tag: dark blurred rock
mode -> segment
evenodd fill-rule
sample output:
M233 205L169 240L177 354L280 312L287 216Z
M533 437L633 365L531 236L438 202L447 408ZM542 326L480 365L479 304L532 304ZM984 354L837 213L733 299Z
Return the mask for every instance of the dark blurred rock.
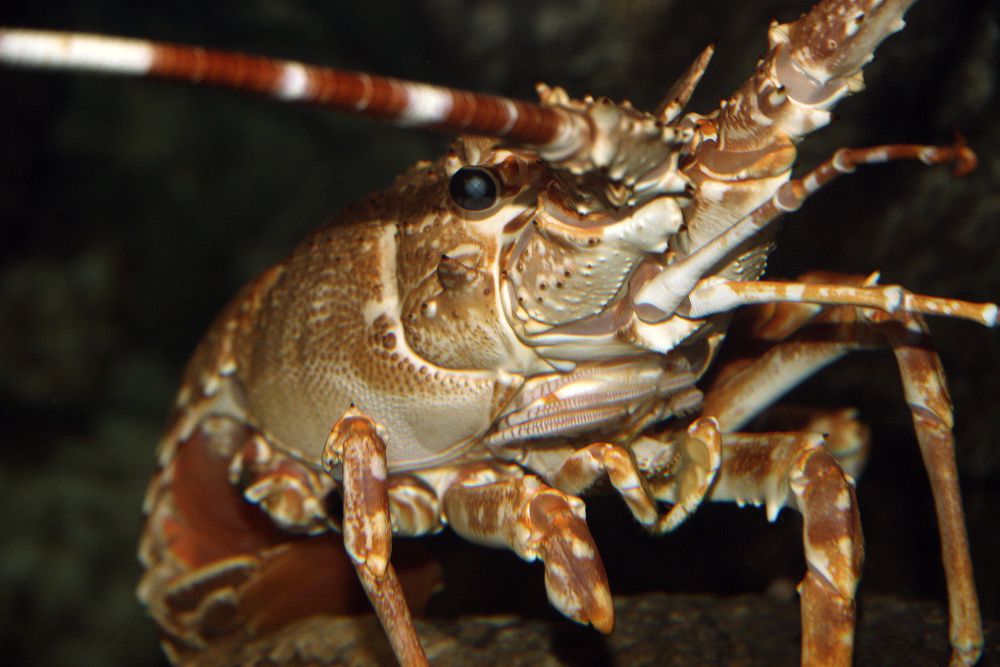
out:
M791 667L799 665L799 611L797 602L750 595L727 598L659 593L615 598L616 629L607 637L563 619L527 620L513 616L481 616L418 620L417 627L429 658L435 667L465 667L469 665L502 665L506 667L584 667L614 665L625 667ZM883 596L866 596L862 602L855 663L860 666L939 667L948 663L947 620L938 605ZM268 647L253 643L243 647L246 659L285 661L302 665L341 664L364 667L394 664L390 652L374 616L357 619L315 619L308 621L314 640L294 646ZM982 667L1000 665L1000 623L987 626L988 647L980 663ZM213 664L210 656L199 666Z

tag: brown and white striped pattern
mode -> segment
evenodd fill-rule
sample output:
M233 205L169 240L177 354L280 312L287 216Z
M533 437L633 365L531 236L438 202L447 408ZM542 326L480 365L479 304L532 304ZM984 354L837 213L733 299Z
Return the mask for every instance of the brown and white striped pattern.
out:
M778 187L769 199L724 231L682 259L673 263L650 280L638 290L634 302L641 317L650 321L661 321L675 312L682 302L692 297L699 281L710 273L715 265L740 245L780 218L783 214L797 210L808 198L837 177L854 171L858 166L902 160L918 160L928 165L952 164L956 177L969 173L976 165L976 156L959 137L953 146L938 146L902 144L838 150L833 156L802 177L790 180ZM991 326L996 326L997 310L994 304L972 304L949 299L936 300L920 295L910 295L909 300L902 304L904 308L926 309L927 313L967 318ZM767 287L743 289L742 303L754 302L748 293L756 289L761 293ZM715 310L706 304L701 315L726 309ZM771 300L787 300L793 297L787 294ZM798 295L793 300L811 300ZM733 296L733 307L741 300ZM827 299L816 303L835 303Z
M578 135L581 125L572 121L571 111L501 97L289 61L141 40L76 33L0 28L0 63L14 66L82 71L190 82L250 92L283 100L315 105L410 126L427 127L449 132L491 136L540 147L575 146L584 139Z
M742 306L757 303L775 303L796 302L829 305L847 305L874 308L887 313L906 312L966 319L991 327L998 326L998 305L991 303L975 303L954 299L915 294L897 285L868 285L860 287L844 285L771 281L728 281L710 278L700 282L688 297L689 306L685 312L686 316L701 317L720 312L727 312Z

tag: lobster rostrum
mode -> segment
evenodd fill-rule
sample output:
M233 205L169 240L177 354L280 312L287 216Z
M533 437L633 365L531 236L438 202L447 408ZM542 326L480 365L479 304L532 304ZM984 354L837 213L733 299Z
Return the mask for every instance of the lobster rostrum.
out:
M918 295L869 277L810 273L793 282L761 281L777 220L835 177L864 164L907 159L971 170L976 158L966 146L893 145L841 150L802 177L791 178L797 142L829 121L836 102L863 87L861 70L881 41L898 29L912 0L825 0L793 23L771 25L768 51L744 85L709 115L682 112L712 55L703 51L652 113L600 98L570 99L562 89L540 86L540 104L280 61L128 39L8 29L0 30L0 62L148 76L225 86L463 135L444 158L415 165L384 192L370 195L307 238L289 257L247 286L220 315L191 360L159 452L160 468L149 487L140 556L146 568L138 593L164 632L164 646L175 662L232 663L303 650L324 616L350 610L334 533L342 533L343 546L401 664L427 663L408 610L433 588L434 572L420 567L396 571L390 558L393 535L426 535L448 526L467 539L543 561L548 598L565 616L609 633L613 626L612 594L579 497L606 479L650 532L670 532L705 499L764 504L771 519L787 503L802 513L807 572L802 583L802 664L850 665L863 546L853 479L864 460L866 442L854 417L815 412L800 431L745 434L740 429L806 377L850 351L888 346L898 362L937 508L949 598L952 664L974 664L983 646L954 459L951 410L940 362L930 346L924 315L961 317L995 327L998 306ZM722 368L710 388L699 387L736 310L746 306L754 334L771 346L753 362Z

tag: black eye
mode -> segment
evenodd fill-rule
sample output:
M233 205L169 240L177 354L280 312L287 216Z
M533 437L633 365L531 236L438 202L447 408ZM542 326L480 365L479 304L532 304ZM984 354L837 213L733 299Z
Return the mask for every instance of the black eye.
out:
M460 207L469 211L480 211L488 209L496 203L498 196L498 188L497 183L492 173L486 169L477 167L465 167L458 170L451 178L449 185L449 193L454 202Z

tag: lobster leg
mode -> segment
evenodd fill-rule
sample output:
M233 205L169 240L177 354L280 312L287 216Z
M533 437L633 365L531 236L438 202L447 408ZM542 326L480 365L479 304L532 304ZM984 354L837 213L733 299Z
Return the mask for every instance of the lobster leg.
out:
M163 647L176 664L250 664L255 657L293 655L306 662L339 653L351 639L327 632L327 623L338 617L362 613L371 609L338 532L311 533L312 520L294 525L286 524L307 498L296 484L286 484L278 478L303 479L304 470L296 470L274 448L268 461L280 463L274 477L264 474L264 443L261 434L232 417L208 415L172 448L177 452L155 476L149 490L149 529L143 535L140 557L146 568L138 594L162 628ZM393 553L411 609L422 608L441 582L439 566L409 541ZM247 491L271 478L286 491L280 502L247 503Z
M646 487L646 483L628 449L611 443L602 442L592 444L580 449L560 449L556 452L531 448L524 452L523 465L541 475L550 484L561 491L576 496L582 495L598 481L606 476L639 522L646 526L655 524L658 516L656 501ZM550 460L553 454L559 457L554 461Z
M928 329L921 316L909 316L892 320L876 315L877 319L887 320L882 329L899 365L905 395L910 408L924 464L929 477L937 516L949 601L950 642L953 648L951 662L953 666L974 664L982 653L983 639L978 601L974 583L954 449L953 422L951 403L941 362L931 343Z
M819 326L806 327L790 339L778 343L746 367L723 378L705 397L705 414L715 416L726 433L735 430L808 376L852 350L890 346L896 356L935 503L949 600L949 618L953 665L971 665L977 660L984 644L959 488L952 430L953 418L944 373L923 318L913 313L887 313L849 307L821 309L814 322ZM802 304L784 304L773 310L771 321L759 324L772 335L797 328L815 314L814 307ZM855 282L859 279L844 277L843 283Z
M393 535L412 537L431 534L442 530L444 526L441 516L439 499L436 491L424 481L415 475L398 474L390 477L388 490L391 527Z
M728 434L723 441L723 463L711 495L712 499L766 503L769 518L773 520L786 501L796 507L803 515L803 541L808 571L800 584L802 627L802 665L845 666L851 665L855 620L854 597L863 558L863 541L853 482L843 471L832 454L823 447L821 435L810 433Z
M601 632L610 633L614 623L613 606L606 574L596 546L586 525L584 501L546 485L535 475L488 479L481 476L472 477L450 486L444 494L443 509L448 522L458 534L471 541L490 546L507 547L528 562L540 558L545 565L545 584L550 601L564 615L580 623L590 623Z
M825 435L823 445L826 450L833 454L841 468L854 479L859 476L867 461L869 453L870 437L869 429L858 419L858 412L855 408L821 409L794 406L776 406L767 410L758 423L762 432L796 432L821 433Z
M279 450L274 449L261 434L254 434L232 458L228 471L230 481L243 491L243 496L247 501L260 507L282 529L292 533L313 535L328 532L337 527L327 513L322 501L333 489L334 481L320 471L305 465Z
M335 424L324 447L322 456L324 464L328 469L343 465L344 543L359 578L384 628L398 660L406 667L429 664L414 628L411 615L395 570L389 562L392 536L391 531L385 443L376 424L353 405Z
M685 434L666 443L646 436L633 444L631 452L623 447L609 443L597 443L578 449L560 450L554 453L560 457L553 461L553 452L537 448L528 448L519 461L526 467L538 473L559 490L574 495L582 494L598 481L606 476L639 522L653 532L662 533L674 529L701 503L714 479L721 460L721 433L714 419L699 419L689 426ZM646 477L651 474L669 475L670 491L650 487ZM662 515L657 507L658 501L672 502L673 506Z

